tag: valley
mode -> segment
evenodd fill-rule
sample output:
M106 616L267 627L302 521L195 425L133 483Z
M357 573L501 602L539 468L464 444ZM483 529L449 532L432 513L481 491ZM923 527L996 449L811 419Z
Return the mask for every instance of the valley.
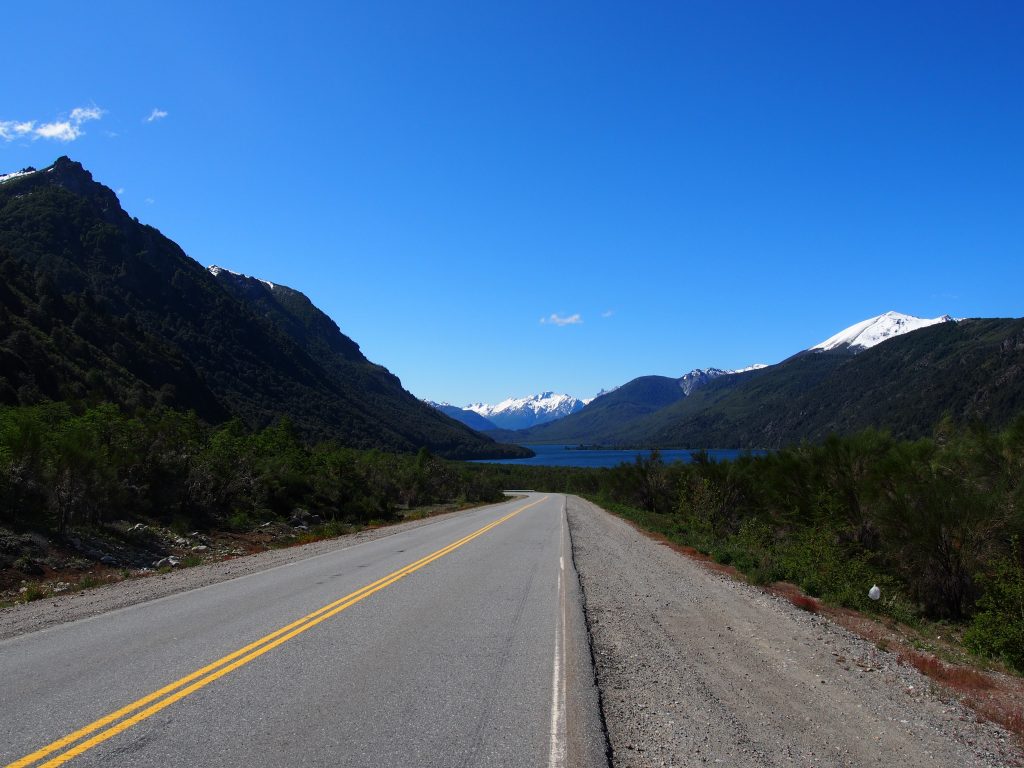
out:
M0 766L7 768L221 766L339 768L1024 768L1024 152L1024 4L931 2L433 3L70 2L6 4L3 49L8 64L0 107Z
M879 314L775 363L636 377L589 400L551 391L462 407L417 399L299 290L215 265L203 268L160 232L139 222L81 165L63 156L50 167L0 176L0 503L0 663L19 703L4 740L11 765L148 764L171 754L196 763L216 752L220 764L277 764L285 752L311 764L364 764L371 754L397 765L416 753L428 764L635 766L708 762L881 764L894 753L910 765L1021 765L1019 595L1020 461L1024 388L1024 320ZM891 654L830 625L824 608L851 613L910 644ZM324 710L374 737L324 736L316 714ZM122 681L107 663L112 646L138 656ZM260 699L270 690L277 704L248 720L239 702ZM212 720L221 724L213 742L195 735ZM752 585L721 581L714 568L730 571ZM41 716L56 697L66 703L54 718ZM871 581L887 598L876 606L867 593ZM934 645L927 635L938 625L950 638ZM434 690L435 704L425 709L417 691ZM715 566L707 573L678 552Z

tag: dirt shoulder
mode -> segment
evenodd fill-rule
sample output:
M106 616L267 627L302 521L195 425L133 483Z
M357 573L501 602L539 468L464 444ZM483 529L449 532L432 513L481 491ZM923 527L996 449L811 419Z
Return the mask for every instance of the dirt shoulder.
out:
M575 563L581 580L614 767L724 765L747 766L805 765L838 766L1024 766L1024 753L1010 734L946 697L928 679L890 654L819 615L799 610L785 600L709 570L636 531L624 521L579 498L569 497L567 508Z
M275 549L209 562L198 566L163 572L134 571L130 578L94 588L60 593L41 599L0 608L0 640L170 595L224 581L322 554L346 548L432 523L440 519L466 513L471 509L463 509L313 542L308 544Z

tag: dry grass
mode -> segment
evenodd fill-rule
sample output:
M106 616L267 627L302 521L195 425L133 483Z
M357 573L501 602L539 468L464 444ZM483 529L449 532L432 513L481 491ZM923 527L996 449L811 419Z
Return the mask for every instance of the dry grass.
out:
M930 654L926 654L915 650L903 648L897 652L898 659L914 667L927 676L949 687L961 692L968 692L976 690L989 690L996 687L994 680L989 674L974 668L960 665L949 664Z
M824 607L820 601L803 593L796 585L788 582L777 582L763 588L765 592L784 598L799 609L812 613L821 613Z

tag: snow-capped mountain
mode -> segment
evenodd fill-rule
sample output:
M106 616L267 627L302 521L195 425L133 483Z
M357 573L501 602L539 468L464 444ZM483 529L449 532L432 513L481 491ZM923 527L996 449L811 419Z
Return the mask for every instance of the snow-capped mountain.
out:
M509 398L495 405L483 403L475 403L465 406L465 409L476 413L501 428L510 430L523 429L558 419L580 410L586 405L584 401L571 395L549 392L519 398Z
M826 340L812 347L808 351L814 352L823 351L846 351L856 353L874 346L890 338L936 324L955 321L949 314L932 319L920 318L892 311L880 315L864 320L843 330Z

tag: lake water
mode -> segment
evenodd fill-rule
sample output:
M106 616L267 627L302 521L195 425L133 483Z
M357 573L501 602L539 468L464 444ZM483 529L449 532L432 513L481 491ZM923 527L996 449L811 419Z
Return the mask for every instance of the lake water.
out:
M534 457L522 459L509 459L479 460L480 463L494 463L539 466L613 467L625 462L633 463L639 455L650 456L651 450L613 450L609 449L581 450L575 446L559 445L524 445L536 452ZM717 462L732 460L744 454L763 455L765 451L746 451L731 449L708 449L707 453L711 459ZM695 451L680 449L667 449L659 452L665 463L677 462L690 463Z

